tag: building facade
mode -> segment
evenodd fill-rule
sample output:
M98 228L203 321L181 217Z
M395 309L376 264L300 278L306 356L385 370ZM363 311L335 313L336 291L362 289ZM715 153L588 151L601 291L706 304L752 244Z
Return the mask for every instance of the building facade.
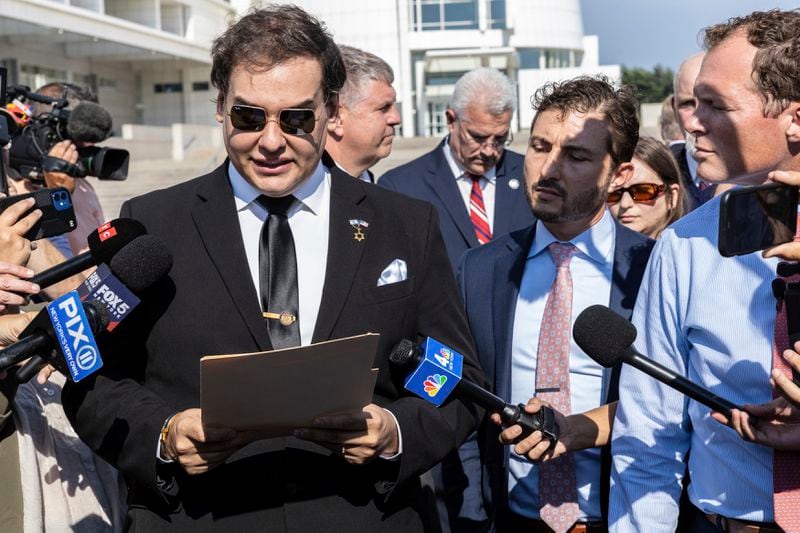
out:
M10 82L36 87L51 81L69 81L95 88L101 102L113 115L117 134L124 123L166 127L174 123L214 125L214 91L209 82L211 41L225 29L230 19L250 8L251 0L0 0L0 65L8 67ZM599 65L598 38L584 35L579 0L348 0L342 3L329 0L293 0L325 22L338 42L362 48L383 57L394 69L403 136L440 136L446 129L444 113L456 80L465 72L481 65L503 70L517 86L518 109L513 122L513 130L527 130L534 114L529 101L535 90L547 81L565 79L578 75L602 73L616 80L620 75L619 65Z
M620 78L620 65L600 65L598 38L584 35L579 0L349 0L345 3L326 0L296 0L297 4L324 20L338 42L365 49L385 59L395 70L395 82L402 119L402 136L439 136L446 131L444 113L456 80L467 71L480 66L497 68L507 74L517 86L518 110L513 122L513 130L527 130L533 117L530 99L538 87L549 81L561 80L584 74L604 74L615 80Z
M67 81L91 87L97 92L101 104L111 112L117 134L125 123L168 126L174 123L214 124L214 107L211 101L216 95L209 81L211 40L225 29L227 23L236 13L236 8L224 0L0 0L0 64L8 68L9 83L27 85L33 89L51 81Z

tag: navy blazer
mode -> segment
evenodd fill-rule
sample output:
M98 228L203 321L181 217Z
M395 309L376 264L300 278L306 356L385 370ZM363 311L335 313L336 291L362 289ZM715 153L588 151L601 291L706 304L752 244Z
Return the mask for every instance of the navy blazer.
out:
M511 357L515 309L528 253L535 234L536 224L525 229L514 232L468 253L463 258L458 274L459 285L482 369L497 395L509 402L511 390ZM477 444L472 438L462 447L461 454L465 472L470 485L464 495L463 516L468 519L483 520L483 505L492 517L493 513L507 511L507 472L509 457L508 447L500 444L498 438L501 429L485 419L477 435ZM616 230L614 261L609 307L629 320L654 241L615 222ZM603 390L606 403L617 400L619 366L605 372ZM610 476L610 454L607 446L603 453L601 497L604 515L607 509L608 483Z
M453 269L457 270L462 254L479 244L467 209L442 149L446 138L431 152L385 173L378 181L378 185L431 203L437 208L440 220L440 227ZM506 149L496 165L496 180L493 234L495 238L530 225L534 219L524 193L523 155Z

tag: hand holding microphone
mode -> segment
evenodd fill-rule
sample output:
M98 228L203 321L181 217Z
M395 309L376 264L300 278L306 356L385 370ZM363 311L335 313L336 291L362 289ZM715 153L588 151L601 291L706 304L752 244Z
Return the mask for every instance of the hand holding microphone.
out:
M390 355L390 363L406 376L404 384L406 389L438 407L452 394L461 397L478 405L495 414L500 423L506 427L518 425L521 429L511 432L517 434L515 443L538 431L541 435L540 439L548 443L548 447L559 439L559 427L556 421L556 413L548 405L533 405L527 409L523 404L512 405L471 381L461 378L463 355L431 338L427 338L422 346L405 339L397 344Z

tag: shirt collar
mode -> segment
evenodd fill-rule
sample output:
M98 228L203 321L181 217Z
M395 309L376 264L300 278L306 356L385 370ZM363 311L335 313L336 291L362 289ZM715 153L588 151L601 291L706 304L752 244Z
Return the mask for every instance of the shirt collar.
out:
M456 158L449 145L449 135L445 138L443 146L444 156L452 173L456 180L463 179L469 179L471 182L471 178L467 177L466 171L459 161ZM482 175L491 183L495 183L496 179L496 165L490 169Z
M600 264L607 263L612 260L615 235L615 229L613 219L608 209L604 209L603 217L595 224L569 241L576 247L581 254L593 261ZM561 242L546 227L543 223L538 220L534 238L528 254L528 259L533 258L546 249L552 242Z
M306 208L314 214L319 214L326 197L326 191L330 175L329 171L320 161L317 167L310 177L305 180L293 194L300 203L302 208ZM238 212L249 208L262 193L242 176L231 162L229 162L228 172Z

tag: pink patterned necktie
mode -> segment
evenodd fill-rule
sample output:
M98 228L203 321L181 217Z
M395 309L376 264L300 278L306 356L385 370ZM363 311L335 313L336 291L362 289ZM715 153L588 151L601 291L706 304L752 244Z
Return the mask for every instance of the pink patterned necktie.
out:
M536 396L565 415L571 414L569 365L573 287L569 268L570 258L576 250L573 244L553 242L548 248L556 266L556 277L548 295L541 325L536 370ZM539 487L540 517L557 533L564 533L575 523L579 515L577 499L576 477L574 459L570 453L539 464Z
M480 186L480 181L483 176L468 174L472 182L472 186L470 196L470 218L473 224L479 244L484 244L492 240L492 235L487 214L485 208L482 190Z
M800 533L800 452L773 450L773 498L775 521L786 533ZM773 350L773 368L778 369L790 378L792 377L792 370L782 355L784 350L789 348L789 341L785 300L780 299L774 329ZM796 274L783 279L787 283L797 283L800 279L800 274ZM773 390L773 397L777 397L777 393ZM798 229L800 229L800 220L798 220ZM800 240L796 234L795 241Z

